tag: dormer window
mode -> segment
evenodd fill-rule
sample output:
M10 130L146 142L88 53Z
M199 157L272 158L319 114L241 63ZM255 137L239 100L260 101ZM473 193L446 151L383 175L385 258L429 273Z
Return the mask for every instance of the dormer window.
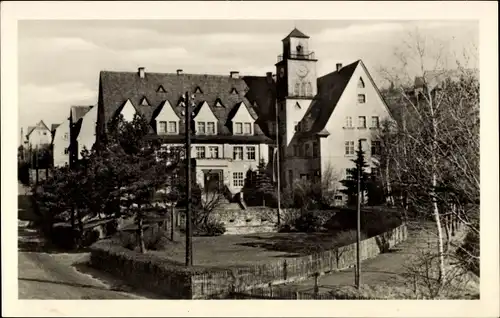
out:
M217 101L215 103L215 107L224 107L220 100L221 99L217 99Z
M199 86L195 89L195 93L203 94L203 92Z
M252 135L253 133L253 124L250 122L238 122L234 123L234 134L239 135Z
M145 98L147 97L143 97L143 99L141 101L140 105L143 106L150 106L150 105L147 99Z
M158 93L166 93L166 91L162 85L160 85L157 90Z
M196 133L200 135L215 135L216 133L216 123L211 121L206 122L204 121L198 121L197 124L197 129Z
M233 87L230 93L233 94L238 94L237 90L235 90L237 89Z
M183 99L179 100L178 106L183 107L185 107L185 104L183 100L181 100Z

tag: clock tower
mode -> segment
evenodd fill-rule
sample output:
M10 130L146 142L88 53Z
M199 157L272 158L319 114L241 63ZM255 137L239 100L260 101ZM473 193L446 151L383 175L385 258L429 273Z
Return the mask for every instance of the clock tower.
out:
M314 53L309 47L309 37L295 28L287 37L282 40L283 44L283 54L278 56L278 61L276 64L277 84L277 94L278 112L280 124L280 134L282 137L282 146L288 147L296 131L300 131L301 128L299 124L317 92L316 60Z

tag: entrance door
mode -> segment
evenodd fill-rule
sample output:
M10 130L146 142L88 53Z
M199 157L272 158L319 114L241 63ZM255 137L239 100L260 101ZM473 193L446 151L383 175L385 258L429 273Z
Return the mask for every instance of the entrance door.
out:
M204 187L205 191L210 192L216 192L220 190L221 190L222 184L222 175L223 171L221 170L208 170L204 171Z

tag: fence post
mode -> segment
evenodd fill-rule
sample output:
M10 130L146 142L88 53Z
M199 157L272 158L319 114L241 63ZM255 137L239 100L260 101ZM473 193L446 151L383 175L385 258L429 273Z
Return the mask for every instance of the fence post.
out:
M270 298L273 298L273 294L272 283L270 283L268 284L270 291Z
M283 277L286 282L287 279L287 263L285 258L283 265Z
M298 301L300 299L300 295L299 291L296 291L295 294L296 297L295 297Z
M316 272L314 274L314 289L313 291L315 300L317 298L319 290L318 284L318 280L319 274L320 273Z

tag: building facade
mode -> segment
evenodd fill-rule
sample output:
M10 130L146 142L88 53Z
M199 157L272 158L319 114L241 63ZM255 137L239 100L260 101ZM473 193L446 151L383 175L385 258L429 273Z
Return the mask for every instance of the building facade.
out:
M28 131L26 137L26 143L28 148L30 147L34 149L38 147L39 148L43 146L47 146L51 144L52 138L51 132L47 125L42 120L34 126L28 127Z
M268 71L265 76L239 76L239 72L230 72L228 76L193 74L185 74L180 70L175 73L147 73L143 67L136 72L117 72L101 71L99 82L99 97L97 115L97 138L106 133L106 126L115 115L122 114L126 120L131 120L137 111L150 121L152 132L168 146L184 146L184 119L187 108L181 97L186 92L194 95L193 120L192 156L197 159L196 176L201 186L209 179L215 178L227 186L232 193L240 192L248 169L255 169L261 158L276 172L276 149L279 148L280 167L279 172L282 188L290 187L297 179L320 180L328 174L334 174L338 181L346 177L346 169L352 168L356 149L360 138L369 163L373 161L372 154L377 151L376 133L384 119L391 119L390 113L378 89L363 62L359 60L345 66L338 64L336 70L319 78L316 71L317 60L309 42L309 37L295 28L283 41L283 52L278 56L275 75Z
M52 143L52 147L53 163L54 167L63 167L69 164L69 158L70 136L70 126L69 119L67 119L58 125L53 125L52 135L53 135Z

